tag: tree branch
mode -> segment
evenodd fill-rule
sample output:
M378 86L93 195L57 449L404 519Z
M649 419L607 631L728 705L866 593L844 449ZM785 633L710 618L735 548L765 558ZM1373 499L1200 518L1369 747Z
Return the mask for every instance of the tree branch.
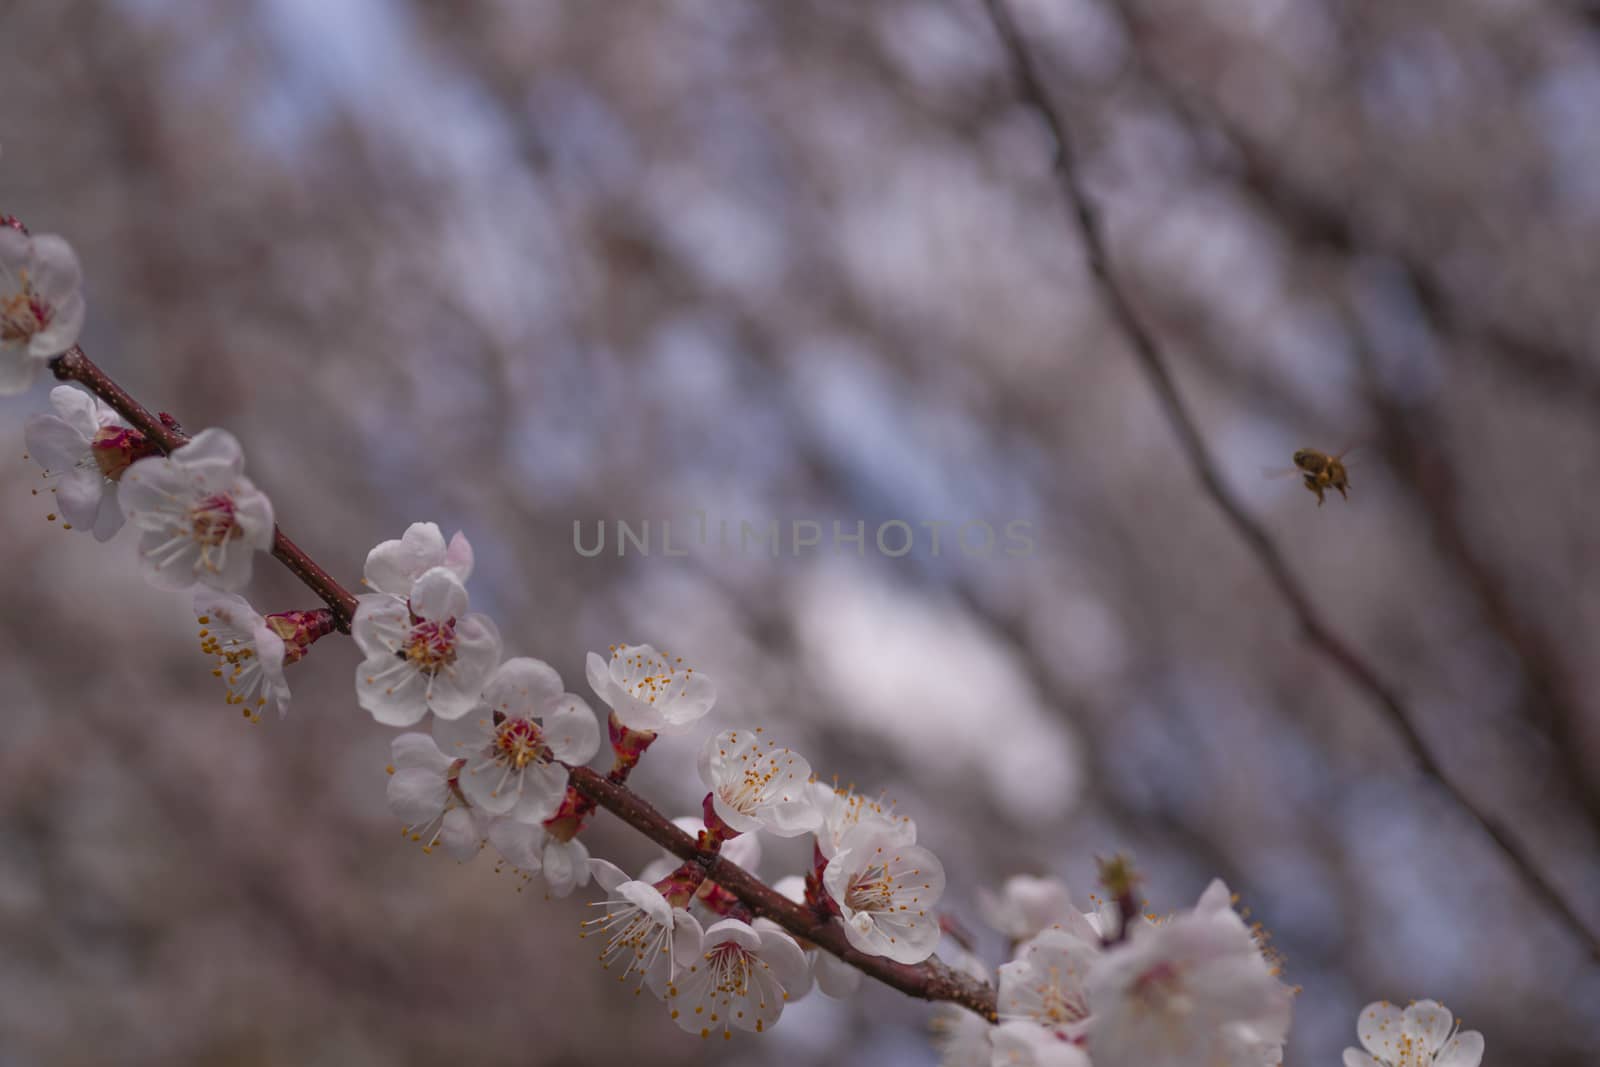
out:
M51 360L50 368L58 380L78 382L117 411L129 424L159 445L164 453L170 453L188 443L189 437L172 421L153 415L92 362L78 345ZM338 631L348 634L356 608L356 598L283 533L281 527L275 526L272 554L330 607Z
M860 952L850 945L839 923L785 897L743 869L698 846L696 839L676 827L650 804L622 784L590 768L570 767L569 786L583 797L604 808L660 846L683 859L703 863L709 879L738 897L756 916L766 918L900 992L925 1000L952 1002L992 1021L996 1021L996 993L991 985L954 970L935 957L913 966ZM190 440L170 419L153 415L76 347L50 361L56 378L81 383L169 454ZM356 609L356 598L278 530L272 554L331 607L346 634Z

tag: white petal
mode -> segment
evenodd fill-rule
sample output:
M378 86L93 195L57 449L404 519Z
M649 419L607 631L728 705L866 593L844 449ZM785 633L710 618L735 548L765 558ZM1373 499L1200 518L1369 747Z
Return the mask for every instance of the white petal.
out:
M559 764L529 766L523 773L523 787L512 816L519 822L540 823L553 816L560 807L566 792L568 777L568 768Z
M815 954L814 974L818 990L832 999L842 999L853 995L861 985L862 975L860 971L824 950L818 949Z
M597 858L591 858L588 862L591 876L606 893L614 895L625 884L630 880L627 874L615 865L603 859Z
M50 395L51 402L60 418L83 437L85 448L104 425L120 423L113 413L104 410L97 399L87 392L69 385L59 385L52 389Z
M420 618L432 621L441 622L464 615L469 607L468 594L459 579L448 569L437 567L424 572L413 585L409 593L411 611Z
M804 953L791 935L781 929L757 930L760 943L759 953L772 969L779 983L785 990L802 988L810 984L810 972Z
M30 341L28 351L30 355L47 360L66 351L77 343L86 314L86 306L81 293L72 293L51 304L51 320L46 328L34 334Z
M415 580L427 570L445 562L445 543L439 528L434 523L413 523L401 539L382 542L369 552L364 570L367 585L375 591L407 597Z
M1404 1015L1400 1008L1387 1002L1375 1002L1366 1006L1358 1018L1357 1029L1358 1036L1365 1050L1378 1059L1398 1060L1404 1026Z
M1407 1033L1418 1041L1423 1049L1430 1054L1437 1052L1449 1037L1453 1029L1453 1016L1443 1005L1431 1000L1424 1000L1411 1005L1404 1011L1404 1025Z
M467 714L451 719L436 719L433 726L433 737L443 754L451 760L459 758L477 759L492 744L496 730L490 709L480 705Z
M498 763L469 761L459 774L459 785L472 804L491 814L506 815L518 804L518 781L522 775L509 772Z
M56 491L56 500L64 520L79 529L91 529L96 521L102 498L108 495L115 496L114 492L107 493L108 489L115 490L97 470L74 469L61 478Z
M1433 1067L1479 1067L1485 1050L1485 1044L1481 1033L1474 1031L1463 1031L1448 1041L1438 1054Z
M1353 1048L1346 1048L1343 1053L1343 1061L1344 1067L1380 1067L1382 1066L1367 1053Z
M716 702L716 689L714 683L705 675L695 672L677 685L661 712L667 725L677 727L691 724L705 715Z
M102 492L92 528L93 535L97 541L104 542L110 539L120 530L124 523L124 518L120 505L119 495L113 486Z
M253 485L248 479L241 476L235 482L230 493L235 508L234 517L240 532L239 543L257 551L270 551L274 541L274 514L270 499Z
M443 776L421 768L412 767L397 770L388 780L387 794L390 810L407 825L420 825L438 817L449 799L447 784Z
M90 454L90 438L62 418L48 414L35 414L26 421L24 428L24 443L31 456L44 469L56 472L71 470L81 461L88 459ZM77 390L66 389L67 392L79 395ZM57 387L58 391L66 387Z
M78 258L68 242L58 235L43 234L32 237L32 258L30 282L38 296L52 306L79 290L82 276Z
M122 508L134 524L144 530L163 530L175 523L184 523L187 508L196 495L189 476L165 457L147 457L128 467L118 485Z
M472 614L459 619L455 628L456 644L456 659L450 666L435 677L427 706L441 719L457 718L480 706L482 689L500 658L501 650L500 636L492 621L486 615Z
M352 636L363 654L368 657L392 656L402 648L410 631L410 615L404 601L396 597L380 594L365 594L357 597L357 610L352 622Z
M366 659L356 670L356 691L359 705L373 715L375 720L385 725L400 727L415 725L427 714L428 708L419 672L398 663L392 653Z
M553 896L562 897L568 896L576 886L584 884L588 881L590 873L588 852L582 842L576 839L565 842L559 841L552 837L547 837L543 853L544 875L548 889Z
M25 350L11 346L0 347L0 395L14 395L28 391L48 361Z
M592 758L599 749L600 731L597 718L586 702L574 694L560 694L554 706L546 705L542 715L545 738L556 758L568 764L583 764Z
M481 847L482 836L471 812L459 807L445 813L441 830L440 840L448 854L459 861L465 861L477 853Z
M470 578L474 565L474 554L470 544L464 534L458 530L453 536L446 550L443 565L449 568L464 582Z
M507 819L497 819L491 822L488 836L491 844L509 864L532 874L541 870L543 846L546 833L541 826L517 822Z
M399 735L391 743L391 761L397 769L416 768L425 769L443 777L453 761L440 748L434 738L424 733L413 732Z
M539 716L542 705L562 695L563 687L559 674L546 662L530 657L517 657L504 661L494 672L484 687L483 700L491 708L511 717L532 718Z
M236 438L226 430L218 428L208 428L199 432L185 445L174 451L170 458L174 464L199 472L209 479L214 489L242 475L244 460L242 450Z

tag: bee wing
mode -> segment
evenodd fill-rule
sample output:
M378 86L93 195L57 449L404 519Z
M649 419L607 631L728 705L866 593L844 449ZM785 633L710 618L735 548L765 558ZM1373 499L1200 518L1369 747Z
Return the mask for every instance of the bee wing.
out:
M1333 454L1332 458L1346 462L1346 466L1350 466L1352 461L1348 459L1352 454L1362 450L1366 446L1366 441L1356 441L1348 443L1338 452ZM1361 457L1357 457L1355 462L1359 462Z
M1303 473L1300 468L1294 466L1282 467L1272 467L1262 466L1260 470L1261 478L1266 479L1277 479Z

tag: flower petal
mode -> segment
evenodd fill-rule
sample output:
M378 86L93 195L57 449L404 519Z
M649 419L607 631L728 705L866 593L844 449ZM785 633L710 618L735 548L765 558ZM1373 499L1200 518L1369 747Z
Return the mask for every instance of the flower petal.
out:
M369 551L364 570L365 583L374 591L408 597L415 580L426 571L443 563L445 558L445 542L437 525L433 523L415 523L408 527L401 539L384 541Z
M1450 1038L1454 1025L1453 1015L1444 1006L1433 1000L1424 1000L1408 1006L1404 1013L1404 1025L1406 1033L1415 1039L1426 1053L1433 1054Z
M78 463L89 456L90 438L64 419L52 414L35 414L26 421L24 428L24 443L32 458L47 471L62 472L74 469ZM66 389L75 395L77 390ZM66 387L57 387L58 392Z
M183 467L202 472L208 478L215 479L215 486L220 487L223 482L239 478L242 474L244 462L242 450L236 438L226 430L214 427L205 429L194 435L188 443L174 451L170 457L173 462Z
M425 733L413 732L399 735L391 743L391 761L397 769L420 768L430 771L443 778L453 762L440 748L434 738Z
M454 573L443 567L435 567L423 573L412 586L409 594L411 611L420 618L432 621L441 622L464 615L469 607L468 592Z
M407 825L420 825L438 817L448 801L449 794L445 778L437 773L417 767L398 769L388 780L387 795L390 810Z
M504 661L494 672L483 689L483 700L489 707L510 717L533 718L538 716L542 705L562 695L563 687L559 674L547 662L531 657L517 657Z
M1365 1050L1377 1059L1393 1061L1400 1059L1401 1040L1404 1032L1404 1013L1400 1008L1388 1002L1379 1001L1367 1005L1358 1018L1357 1029L1358 1036Z
M490 843L509 864L530 874L541 871L544 840L547 834L540 825L517 822L507 819L496 819L491 822L488 835Z
M548 890L554 897L568 897L574 888L587 882L590 874L588 851L581 841L575 839L565 842L559 841L552 837L546 837L543 856L543 872Z
M553 704L546 704L542 710L543 728L546 742L557 759L569 764L583 764L592 758L599 749L600 731L597 718L588 704L575 694L561 694Z
M0 347L0 395L15 395L28 391L48 361L28 351L8 346Z
M1474 1031L1462 1031L1448 1041L1436 1056L1433 1067L1479 1067L1485 1050L1485 1043L1481 1033Z
M471 812L463 808L457 807L445 813L441 830L440 839L448 854L460 862L469 859L481 849L483 837Z

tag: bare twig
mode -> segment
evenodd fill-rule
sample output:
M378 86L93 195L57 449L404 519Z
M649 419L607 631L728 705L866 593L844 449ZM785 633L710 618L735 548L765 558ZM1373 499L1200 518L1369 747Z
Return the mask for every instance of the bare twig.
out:
M1501 820L1468 797L1449 777L1423 741L1410 712L1395 690L1324 621L1267 530L1248 514L1224 482L1195 421L1186 408L1158 341L1134 308L1112 270L1101 220L1083 185L1067 124L1046 89L1005 0L984 0L1024 101L1042 117L1056 146L1055 170L1060 190L1081 231L1087 260L1096 285L1153 389L1199 482L1256 558L1296 618L1305 638L1376 704L1405 743L1422 772L1444 790L1480 826L1524 879L1600 960L1600 937L1593 933Z

